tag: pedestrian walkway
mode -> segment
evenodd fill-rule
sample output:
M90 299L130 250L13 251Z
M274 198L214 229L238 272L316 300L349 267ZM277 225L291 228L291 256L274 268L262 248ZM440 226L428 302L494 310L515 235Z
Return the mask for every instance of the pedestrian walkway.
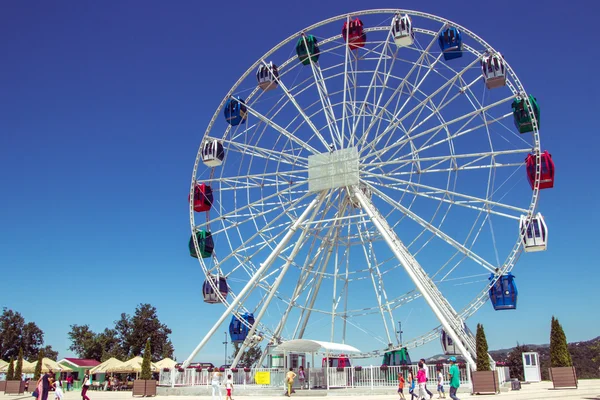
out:
M593 380L579 380L579 389L565 389L553 390L551 382L546 382L527 384L522 384L522 390L503 392L498 395L481 395L475 396L465 393L459 393L459 399L464 400L562 400L600 400L600 379ZM362 391L351 389L340 389L327 392L318 391L321 396L314 396L311 390L298 391L291 396L304 400L310 400L323 399L323 397L332 397L336 400L356 400L357 396L362 400L398 400L398 395L392 390L379 390L374 392ZM131 391L115 392L92 391L87 393L91 400L132 400ZM236 396L234 391L233 400L255 400L266 397L277 398L284 398L282 390L259 391L260 393ZM156 396L160 398L171 400L211 400L211 396L207 394L198 396ZM0 394L0 400L17 400L32 399L30 393L22 396ZM77 400L81 399L79 391L65 392L64 400ZM55 400L52 392L48 395L48 400ZM433 400L437 400L437 394L433 395Z

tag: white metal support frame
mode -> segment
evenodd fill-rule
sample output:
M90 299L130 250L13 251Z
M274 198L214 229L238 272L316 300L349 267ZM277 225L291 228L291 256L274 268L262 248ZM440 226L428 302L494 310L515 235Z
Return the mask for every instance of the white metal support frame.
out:
M300 216L293 224L289 230L253 276L247 283L234 300L225 311L182 365L182 368L186 368L191 362L195 356L215 333L219 327L231 314L238 305L241 299L254 287L256 283L285 247L295 233L298 228L308 216L310 212L320 201L320 197L313 199ZM174 372L172 383L174 386L176 374Z
M380 233L384 240L406 271L411 279L446 331L455 342L461 353L470 365L471 369L476 370L475 358L476 354L475 349L467 343L467 347L463 342L464 338L468 336L463 327L464 323L455 310L446 302L441 300L443 296L436 286L402 242L397 236L386 220L377 210L369 198L355 185L352 190L362 207L369 216Z

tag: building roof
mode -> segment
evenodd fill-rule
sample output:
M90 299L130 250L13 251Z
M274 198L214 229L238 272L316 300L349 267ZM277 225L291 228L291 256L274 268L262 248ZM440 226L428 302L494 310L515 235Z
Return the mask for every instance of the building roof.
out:
M94 367L101 364L99 361L91 359L68 358L63 359L58 362L65 362L79 368Z
M278 345L275 350L282 351L293 351L313 353L316 352L322 348L329 352L339 352L346 353L355 352L357 353L361 351L356 348L345 344L302 339L297 339L284 342Z

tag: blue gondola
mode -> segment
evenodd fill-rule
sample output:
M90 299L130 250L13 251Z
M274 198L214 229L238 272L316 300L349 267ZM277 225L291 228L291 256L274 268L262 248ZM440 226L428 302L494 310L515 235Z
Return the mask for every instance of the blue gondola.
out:
M500 276L493 286L490 287L489 294L490 299L495 310L511 310L516 309L518 292L515 281L515 277L510 273ZM492 274L489 279L493 280L495 276Z
M243 99L239 98L236 99L232 98L226 101L224 111L224 115L227 121L230 125L235 126L245 123L247 116L247 107L246 107Z
M244 313L241 317L247 324L242 323L235 315L233 316L229 326L229 331L232 343L242 343L246 338L251 327L255 321L254 317L252 313Z
M462 57L462 34L456 27L450 27L445 29L439 34L438 41L441 50L442 50L444 58L446 61Z

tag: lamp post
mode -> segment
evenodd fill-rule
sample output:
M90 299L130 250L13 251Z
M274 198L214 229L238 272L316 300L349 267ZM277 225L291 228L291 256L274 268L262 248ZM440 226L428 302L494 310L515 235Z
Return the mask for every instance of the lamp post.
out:
M224 365L228 364L227 363L227 343L228 345L227 336L227 332L224 332L225 336L225 341L223 343L225 346L225 358Z
M397 332L399 335L399 344L402 345L402 334L403 332L401 328L401 321L398 321L399 327L398 331Z

